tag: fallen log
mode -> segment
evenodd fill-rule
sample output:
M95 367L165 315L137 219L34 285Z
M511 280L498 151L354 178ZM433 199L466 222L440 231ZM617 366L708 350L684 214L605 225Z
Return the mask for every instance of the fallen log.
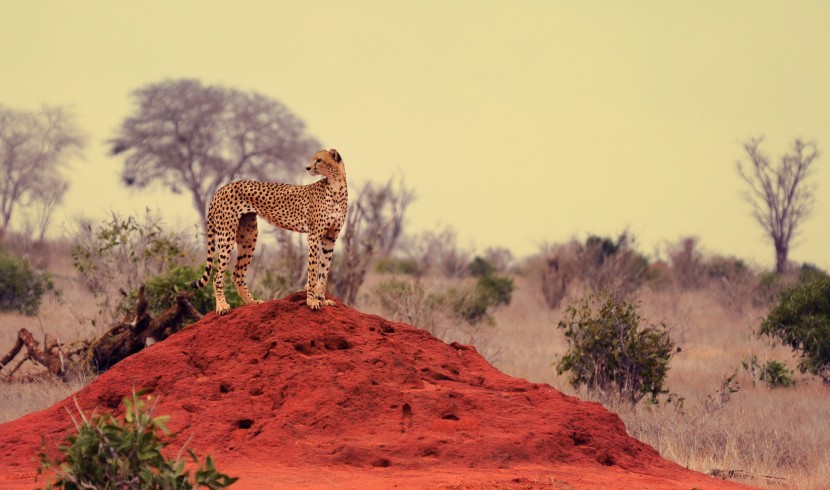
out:
M180 291L175 297L174 304L155 318L151 317L147 311L148 302L142 285L139 289L134 315L128 315L102 335L92 341L81 341L80 346L70 350L65 350L59 341L49 335L45 336L43 350L28 329L21 328L12 349L0 359L0 371L9 364L25 347L26 354L2 380L13 381L13 375L27 360L46 367L46 372L41 374L62 378L66 375L70 359L78 359L79 368L101 373L125 358L138 352L151 343L161 341L182 328L187 319L199 320L202 316L190 302L191 294ZM17 380L24 381L38 376L28 376Z
M92 343L86 357L86 365L98 372L104 371L116 363L131 355L140 351L151 342L161 341L182 328L184 321L189 318L199 320L202 316L190 303L191 294L184 292L177 293L173 305L154 319L147 312L147 304L143 284L139 289L135 315L131 321L127 319L112 328L102 336Z

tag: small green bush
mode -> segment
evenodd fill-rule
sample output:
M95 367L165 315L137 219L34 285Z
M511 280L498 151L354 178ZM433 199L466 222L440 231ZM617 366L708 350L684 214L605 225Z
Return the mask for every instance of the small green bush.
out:
M190 285L194 277L199 277L204 269L187 266L171 265L168 271L148 279L145 288L145 293L148 303L148 313L154 318L174 304L176 294L180 291L187 291L192 293L191 303L200 313L205 313L215 310L215 301L213 292L212 281L213 275L206 286L197 290L192 289ZM237 292L232 280L226 278L223 287L227 301L234 308L242 305L243 303ZM137 288L123 299L118 309L122 312L134 312L138 293Z
M798 283L808 283L817 280L822 279L826 279L830 278L830 276L824 271L818 267L812 264L804 263L800 268L798 272Z
M791 347L801 355L798 368L803 373L809 373L820 375L826 383L830 383L830 278L816 274L816 278L808 282L800 283L782 293L778 303L761 324L759 335L774 338Z
M759 379L767 384L770 388L791 387L796 385L795 373L787 367L784 363L774 360L770 360L762 365L755 354L744 359L741 363L743 368L751 375L753 387Z
M558 374L570 373L569 383L576 388L585 385L588 390L606 399L616 399L635 404L646 395L650 395L650 400L656 403L658 395L669 393L664 384L675 346L664 324L641 327L642 319L634 302L617 300L611 293L605 292L597 296L589 295L566 309L565 318L558 323L558 327L564 331L568 344L568 351L556 364ZM591 308L594 303L599 303L599 310L595 312Z
M53 470L56 474L54 480L46 485L46 489L58 488L72 490L89 488L105 490L114 489L186 489L201 488L216 489L228 487L239 479L218 472L210 455L202 465L192 450L186 450L197 467L193 478L185 466L186 461L181 458L181 450L174 461L164 457L163 450L169 443L170 431L166 428L167 416L153 417L154 404L151 396L142 401L139 393L134 392L132 397L123 399L125 410L123 418L118 420L111 414L86 416L79 408L80 422L73 418L77 432L69 434L59 449L63 455L63 461L50 459L43 451L40 455L39 474Z
M43 294L54 289L49 273L40 273L32 269L29 264L24 258L16 257L0 252L0 311L11 311L30 316L37 314Z
M461 290L451 289L446 294L453 314L471 325L475 325L484 321L492 324L491 310L502 305L508 305L512 298L512 292L514 288L513 280L506 276L480 276L474 288Z
M388 258L379 259L375 266L375 271L382 274L398 274L416 276L422 272L418 262L412 259L388 257Z
M773 388L784 387L790 387L796 384L793 371L787 368L785 364L779 361L771 360L765 363L761 369L760 378L763 381L767 383L767 385Z
M472 276L477 277L482 277L489 276L493 275L496 271L495 267L492 263L485 259L477 255L473 260L468 266L468 271Z

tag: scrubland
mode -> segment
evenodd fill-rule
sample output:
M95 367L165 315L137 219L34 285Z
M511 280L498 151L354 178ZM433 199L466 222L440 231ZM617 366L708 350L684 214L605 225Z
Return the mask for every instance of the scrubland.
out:
M665 322L681 350L673 358L666 385L683 403L652 405L644 401L635 406L609 403L609 408L620 415L631 435L655 447L664 457L701 472L721 471L737 481L768 488L825 489L830 483L830 388L817 379L796 372L797 384L793 387L770 388L742 364L751 358L780 360L793 370L798 362L789 348L773 345L766 339L758 338L755 331L771 306L748 294L737 294L740 283L726 284L727 278L700 282L693 287L681 287L674 281L651 279L633 288L629 295L639 302L643 316L650 322ZM566 351L567 343L557 325L568 303L582 294L579 288L567 289L560 304L551 309L535 278L528 270L515 267L505 272L513 278L515 286L510 304L492 312L493 324L482 324L471 337L470 332L444 324L435 332L444 339L473 342L495 367L510 375L549 384L566 393L590 399L593 394L575 391L555 370L554 361ZM75 273L64 244L49 251L48 266L60 295L47 294L37 316L28 317L7 313L0 314L0 355L12 346L18 329L25 326L40 340L47 332L67 343L101 333L106 327L96 320L97 307ZM0 423L52 405L82 387L92 378L77 375L67 382L41 381L26 383L0 383ZM389 276L371 271L358 296L358 309L388 316L373 297L372 290ZM440 289L459 279L422 277L417 280Z
M666 385L671 391L684 398L682 408L671 405L652 406L644 401L634 407L624 404L612 404L608 407L622 418L630 434L656 448L661 455L684 466L702 472L733 471L734 480L768 488L827 489L830 481L830 389L817 379L797 373L798 385L788 388L770 388L742 367L742 362L754 355L760 360L772 359L783 361L792 369L797 363L789 347L772 347L767 340L759 339L754 332L765 313L765 308L749 308L740 314L730 311L718 300L717 292L706 289L681 293L674 291L654 291L645 286L637 293L646 319L662 321L672 328L673 336L682 350L673 357ZM533 381L548 383L565 393L591 398L590 394L573 390L564 376L558 376L552 362L567 348L563 336L555 327L562 315L562 310L548 310L532 293L532 288L519 281L513 304L497 313L496 342L506 349L494 365L506 373ZM734 379L724 386L734 373Z

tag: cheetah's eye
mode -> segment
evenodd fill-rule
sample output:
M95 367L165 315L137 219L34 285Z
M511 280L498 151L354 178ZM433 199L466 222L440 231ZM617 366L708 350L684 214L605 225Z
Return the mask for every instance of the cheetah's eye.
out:
M320 160L322 159L318 158L315 163L319 163L322 161Z

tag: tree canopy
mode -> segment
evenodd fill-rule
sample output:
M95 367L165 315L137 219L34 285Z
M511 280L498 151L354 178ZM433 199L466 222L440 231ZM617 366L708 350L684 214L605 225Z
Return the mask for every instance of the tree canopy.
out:
M134 113L123 121L114 138L109 141L112 155L125 154L122 180L128 186L142 188L158 183L176 193L186 191L190 193L203 225L206 223L207 205L218 188L231 181L246 178L275 181L294 178L304 170L304 160L322 146L316 139L305 134L305 124L282 104L259 93L241 91L220 86L205 86L199 80L184 79L162 81L139 88L133 94L136 104Z

